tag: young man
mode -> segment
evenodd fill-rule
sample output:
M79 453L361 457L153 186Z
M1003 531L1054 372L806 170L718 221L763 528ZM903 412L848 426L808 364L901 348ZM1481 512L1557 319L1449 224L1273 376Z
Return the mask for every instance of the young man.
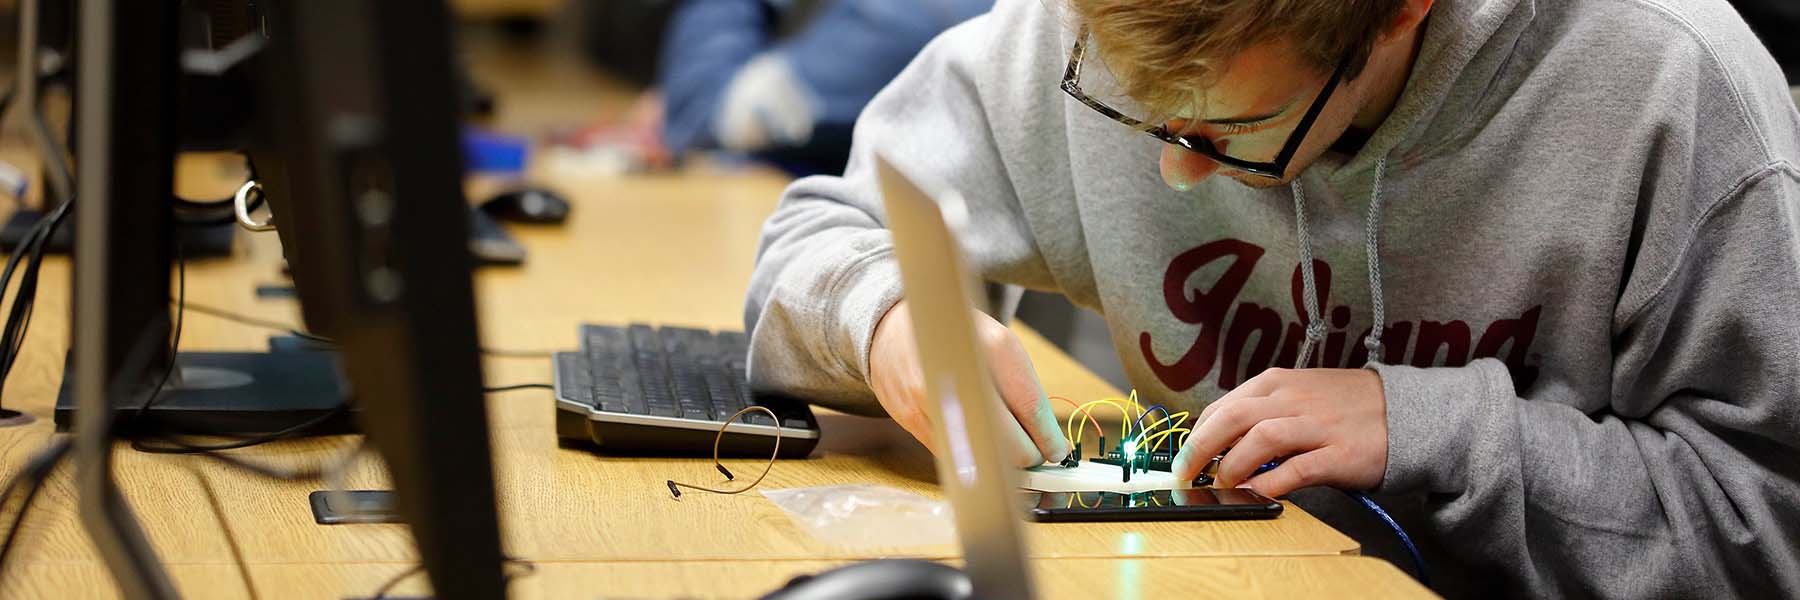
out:
M1374 492L1422 546L1441 593L1629 597L1800 594L1800 203L1800 121L1775 63L1724 0L1002 0L992 12L941 36L864 111L847 173L796 182L767 224L747 307L755 384L807 395L839 409L889 415L929 446L919 378L871 159L877 150L933 192L956 190L969 201L964 253L988 280L1059 292L1105 315L1134 386L1149 401L1202 412L1177 461L1184 478L1229 447L1217 479L1275 496L1318 485ZM1022 350L1003 326L986 320L992 367L1030 461L1060 459L1069 451ZM1381 555L1388 540L1336 495L1304 492L1293 497ZM1275 458L1282 466L1254 476L1256 466Z

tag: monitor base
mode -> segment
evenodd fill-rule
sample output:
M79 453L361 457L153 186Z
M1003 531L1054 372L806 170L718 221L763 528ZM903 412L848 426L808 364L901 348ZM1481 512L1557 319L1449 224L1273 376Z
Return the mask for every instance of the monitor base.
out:
M177 355L178 376L172 376L153 406L137 415L153 381L145 381L113 407L113 434L121 436L148 433L174 433L255 435L281 431L335 411L349 399L340 375L336 353L310 350L279 350L265 353L182 352ZM67 367L53 417L57 431L68 431L75 422L72 369ZM308 429L307 435L323 435L355 432L349 410ZM152 377L161 379L161 369L155 370Z
M236 224L226 224L206 227L176 226L173 230L185 256L192 258L211 258L231 256ZM42 219L44 213L28 208L21 208L14 211L0 227L0 251L12 252ZM72 245L73 215L65 218L44 248L45 254L58 255L67 255Z

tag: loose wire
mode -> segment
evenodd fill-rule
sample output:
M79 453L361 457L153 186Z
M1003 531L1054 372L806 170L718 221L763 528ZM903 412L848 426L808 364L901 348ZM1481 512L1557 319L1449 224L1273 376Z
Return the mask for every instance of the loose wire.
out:
M1144 410L1135 421L1135 425L1139 433L1140 439L1150 431L1143 427L1143 420L1153 411L1160 411L1164 414L1165 420L1169 418L1171 414L1163 404L1159 403ZM1155 423L1150 427L1154 430Z
M1190 431L1188 428L1174 428L1159 432L1148 437L1143 443L1149 447L1153 453L1156 447L1172 435L1178 433L1186 433Z
M1127 397L1124 401L1129 402L1137 411L1137 418L1141 418L1146 411L1144 407L1139 402L1139 395L1137 389L1132 389Z
M1190 413L1183 411L1157 420L1153 422L1149 429L1152 430L1165 423L1173 423L1170 428L1179 428L1189 418ZM1146 430L1141 430L1135 439L1141 444L1147 439Z
M1091 412L1095 406L1102 404L1110 405L1119 410L1123 418L1121 425L1121 440L1129 436L1129 427L1132 416L1125 406L1111 399L1103 399L1089 402L1078 407L1077 412L1091 416ZM1070 413L1065 429L1071 429L1076 418L1076 413ZM1077 431L1076 442L1080 441L1081 431Z
M1065 437L1072 442L1079 442L1081 431L1072 431L1069 425L1073 425L1075 419L1070 419L1069 424L1065 426ZM1091 414L1087 414L1084 424L1092 424L1099 434L1104 436L1104 432L1097 420L1093 418ZM1080 411L1080 406L1070 399L1060 396L1048 396L1053 400L1059 400L1073 407L1076 411Z
M782 431L779 416L766 407L758 405L745 408L735 413L721 424L713 446L713 462L716 469L725 475L728 481L735 479L733 475L720 461L720 446L729 425L745 414L754 411L760 411L769 415L775 424L776 435L772 452L768 462L757 478L741 488L733 490L718 489L697 485L667 480L666 483L673 497L678 499L681 495L680 488L684 488L726 495L739 494L754 488L763 480L772 469L779 454Z

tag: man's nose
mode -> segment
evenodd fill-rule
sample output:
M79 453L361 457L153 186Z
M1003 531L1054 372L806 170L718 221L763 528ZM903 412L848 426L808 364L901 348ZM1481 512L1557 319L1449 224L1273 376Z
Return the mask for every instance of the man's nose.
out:
M1160 170L1165 183L1172 188L1179 191L1188 191L1207 178L1215 174L1220 167L1219 163L1199 154L1177 146L1170 144L1163 148L1160 159Z
M1172 188L1179 191L1187 191L1214 174L1219 170L1220 164L1216 161L1181 147L1172 144L1164 146L1160 159L1160 170L1165 183ZM1193 134L1198 132L1191 131L1191 121L1187 119L1173 119L1164 124L1167 130L1179 134Z

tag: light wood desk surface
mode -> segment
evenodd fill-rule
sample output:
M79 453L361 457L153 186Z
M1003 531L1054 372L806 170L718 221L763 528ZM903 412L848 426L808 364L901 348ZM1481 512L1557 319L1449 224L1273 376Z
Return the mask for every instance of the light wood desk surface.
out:
M1219 597L1246 598L1432 598L1432 594L1389 563L1365 557L1227 557L1219 558L1103 559L1043 559L1031 563L1040 598L1078 600ZM665 598L669 597L736 598L754 597L780 587L795 576L820 572L840 564L823 561L670 561L666 562L547 562L509 569L518 573L508 591L517 598ZM262 564L251 567L251 580L262 598L323 598L366 597L387 581L412 567L406 563L378 564ZM81 564L42 564L25 567L23 577L14 578L20 597L52 597L71 600L116 597L105 574L97 566ZM242 576L233 565L179 565L170 569L175 584L195 599L226 599L247 597ZM418 597L430 592L422 577L412 576L393 588L393 596Z
M749 277L759 225L785 181L772 175L751 173L711 177L663 176L558 180L576 204L567 227L513 227L532 254L524 267L483 269L476 278L484 347L511 350L573 348L577 323L637 321L741 329L742 295ZM489 407L507 552L532 561L839 560L892 556L950 559L961 554L956 546L840 548L818 541L760 495L669 497L663 479L707 482L717 477L704 460L606 457L556 446L550 398L540 389L490 395ZM229 525L260 578L309 577L280 564L351 563L409 561L415 556L403 527L388 525L318 526L313 523L305 496L320 484L271 482L220 468L201 458L140 454L123 447L115 454L115 474L163 561L200 580L232 557L195 476L200 472L220 491ZM1357 544L1291 504L1281 519L1252 522L1105 524L1033 524L1028 528L1032 555L1063 558L1354 555ZM870 482L939 498L929 455L890 421L821 412L825 438L813 459L779 462L762 485L765 489ZM51 410L68 340L68 263L61 257L46 260L31 336L6 389L6 405L38 416L36 425L0 430L0 473L11 474L51 435ZM272 233L242 238L235 258L188 265L188 301L297 325L295 302L255 298L255 285L279 283L280 249ZM18 565L75 574L95 556L75 516L74 482L64 466L40 494L0 588L24 584ZM1026 328L1017 327L1048 391L1073 398L1095 398L1118 393ZM183 350L261 350L271 332L188 310L181 335ZM240 451L243 456L293 464L326 459L354 445L355 437L340 436L278 443ZM549 382L551 372L545 359L489 358L484 363L488 385ZM379 461L365 459L350 473L349 487L387 487ZM1238 563L1206 563L1242 575ZM703 595L722 588L690 588Z

